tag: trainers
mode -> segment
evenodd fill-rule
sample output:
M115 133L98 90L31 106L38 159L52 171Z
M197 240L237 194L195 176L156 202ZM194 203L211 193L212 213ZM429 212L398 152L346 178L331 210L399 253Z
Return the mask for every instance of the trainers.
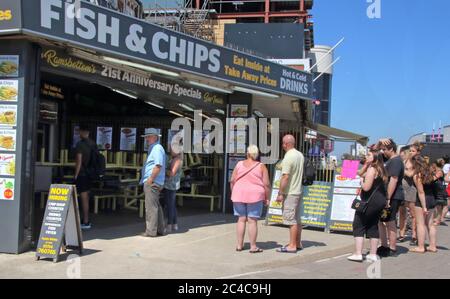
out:
M366 256L366 261L371 263L372 262L376 262L380 260L380 257L378 255L374 255L370 254Z
M447 212L446 216L445 217L445 218L450 219L450 212Z
M177 224L173 224L172 227L172 228L174 231L178 231L178 229L179 229Z
M167 226L165 232L167 233L171 233L172 231L173 226L170 224L168 225Z
M81 229L83 230L87 230L91 229L92 225L89 221L88 223L81 223Z
M361 255L356 255L354 254L346 258L350 261L359 262L363 262L363 256Z

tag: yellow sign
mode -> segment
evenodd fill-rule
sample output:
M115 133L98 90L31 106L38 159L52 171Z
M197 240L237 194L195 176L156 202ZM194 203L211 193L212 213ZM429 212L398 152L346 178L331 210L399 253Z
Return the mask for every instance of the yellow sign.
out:
M12 14L11 10L0 10L0 21L8 21L12 20Z

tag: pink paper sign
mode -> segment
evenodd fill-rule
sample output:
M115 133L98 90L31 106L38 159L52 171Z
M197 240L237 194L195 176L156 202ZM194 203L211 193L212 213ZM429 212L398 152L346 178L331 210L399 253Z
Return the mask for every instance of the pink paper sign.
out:
M359 164L360 162L356 160L355 161L351 160L344 160L343 163L341 176L345 178L354 179L356 178L358 170Z

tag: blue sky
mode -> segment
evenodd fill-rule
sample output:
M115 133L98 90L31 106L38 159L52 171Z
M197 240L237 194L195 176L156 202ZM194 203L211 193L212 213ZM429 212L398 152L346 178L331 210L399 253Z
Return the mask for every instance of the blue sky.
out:
M391 136L400 144L406 143L411 135L422 132L431 132L434 123L438 126L440 120L445 125L450 125L450 75L446 72L450 70L450 1L444 0L422 1L398 0L381 0L381 19L369 19L366 13L369 5L368 0L315 0L312 13L315 24L315 44L333 45L345 36L345 41L336 50L335 57L341 56L341 60L335 65L333 82L331 126L370 136L372 143L384 136ZM171 6L177 0L143 0L144 5L157 3L162 6Z
M450 38L450 1L443 0L425 1L393 0L381 0L381 19L369 19L365 13L370 4L365 0L347 0L343 1L315 0L312 12L315 25L315 44L333 45L345 36L345 41L336 50L335 57L341 56L341 60L335 65L333 82L331 126L363 134L370 137L372 142L383 136L393 137L400 145L406 143L411 135L425 131L431 133L434 121L438 127L440 119L444 125L450 125Z

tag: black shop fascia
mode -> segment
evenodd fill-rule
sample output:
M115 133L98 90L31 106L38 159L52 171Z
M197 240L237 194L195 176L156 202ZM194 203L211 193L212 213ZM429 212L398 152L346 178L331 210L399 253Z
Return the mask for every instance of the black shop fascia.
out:
M193 109L201 110L212 115L220 116L217 111L224 111L226 102L226 96L221 94L206 90L193 87L186 84L181 80L172 80L135 68L104 61L101 64L102 58L86 51L74 48L65 49L56 47L43 46L41 53L41 71L45 74L50 74L67 78L72 78L103 86L117 92L130 97L142 100L156 107L161 107L168 110L183 110L179 105L187 106Z

